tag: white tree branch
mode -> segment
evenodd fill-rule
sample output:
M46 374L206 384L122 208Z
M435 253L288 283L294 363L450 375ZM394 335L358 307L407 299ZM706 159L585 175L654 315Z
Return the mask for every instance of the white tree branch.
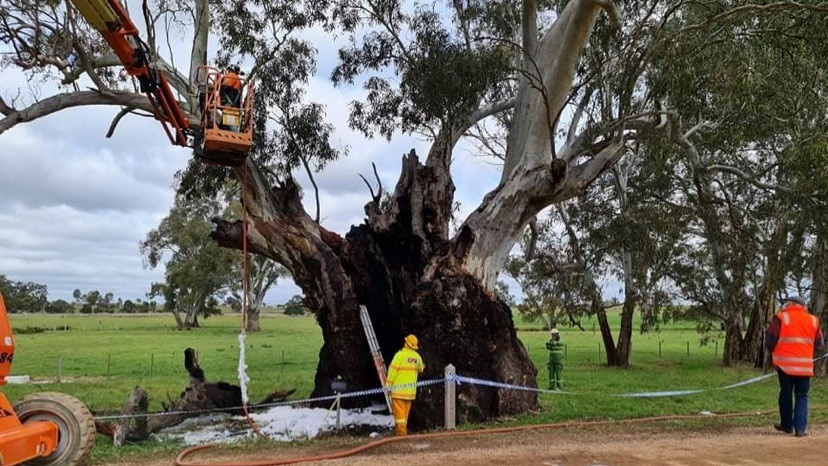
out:
M537 50L538 42L538 25L537 21L538 7L537 0L523 0L522 5L522 37L523 53L529 57L534 57Z
M515 106L516 110L509 137L509 145L501 179L505 180L517 165L522 164L528 169L542 165L552 152L552 143L551 134L554 130L553 125L568 98L582 49L586 45L595 22L602 8L610 11L612 16L616 16L611 2L592 0L573 0L568 3L549 31L540 39L534 59L540 76L533 80L523 79L518 95L518 101ZM541 90L527 90L533 86L540 86ZM535 83L529 81L540 81Z
M189 82L194 84L197 79L197 75L198 67L206 64L210 22L210 17L209 0L195 0L194 36L190 59Z
M471 114L459 132L463 133L470 128L479 122L488 117L514 107L516 100L512 98L485 106L478 109Z
M586 188L602 173L614 165L623 154L625 145L620 141L616 141L609 144L601 150L593 157L586 161L572 168L566 183L561 192L566 198L570 198L575 195L583 193Z
M10 111L0 122L0 134L20 123L30 122L68 108L83 106L102 105L110 105L130 107L153 113L155 112L146 96L136 93L113 90L105 93L89 90L54 95L39 101L24 109ZM200 122L190 117L190 126L199 126Z

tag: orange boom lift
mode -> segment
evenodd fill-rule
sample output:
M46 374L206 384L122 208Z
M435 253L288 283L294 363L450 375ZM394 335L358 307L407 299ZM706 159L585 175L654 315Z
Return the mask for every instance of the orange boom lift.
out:
M226 165L237 165L245 159L252 145L254 89L252 82L241 78L242 88L240 94L245 96L241 105L223 105L220 98L225 75L215 68L203 66L198 69L197 78L199 106L201 111L201 128L191 128L189 122L181 108L162 70L150 61L152 54L145 42L140 38L138 30L119 0L70 0L92 27L98 31L117 55L129 75L138 79L141 91L146 94L154 110L155 118L160 121L171 142L175 145L193 148L196 155L210 162Z
M41 392L24 398L12 407L5 395L0 392L0 466L14 466L28 461L39 466L72 466L83 462L93 447L96 432L93 415L83 403L71 396L60 393ZM4 385L9 374L14 357L15 345L2 293L0 295L0 385Z

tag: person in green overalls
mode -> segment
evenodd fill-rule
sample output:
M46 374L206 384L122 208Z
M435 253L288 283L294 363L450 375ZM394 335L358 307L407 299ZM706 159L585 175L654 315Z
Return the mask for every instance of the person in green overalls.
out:
M549 372L549 390L562 390L562 377L564 353L565 344L561 341L559 331L553 327L550 331L550 340L546 344L549 354L548 366Z

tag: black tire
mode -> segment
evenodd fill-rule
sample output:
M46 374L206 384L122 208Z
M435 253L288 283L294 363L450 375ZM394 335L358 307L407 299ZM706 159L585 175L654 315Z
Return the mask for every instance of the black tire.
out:
M54 453L50 456L29 461L25 465L38 466L81 466L87 464L95 440L96 430L93 416L85 404L76 398L67 394L52 392L44 392L27 396L14 405L13 409L22 423L33 421L50 421L55 423L59 430L59 438L58 445Z

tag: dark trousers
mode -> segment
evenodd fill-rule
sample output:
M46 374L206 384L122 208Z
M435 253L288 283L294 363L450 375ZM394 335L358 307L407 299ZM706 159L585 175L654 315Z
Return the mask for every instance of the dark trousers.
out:
M778 402L782 429L788 430L793 429L797 432L805 432L807 428L808 408L808 403L810 384L810 377L806 376L792 376L785 373L781 370L777 368L780 387Z

